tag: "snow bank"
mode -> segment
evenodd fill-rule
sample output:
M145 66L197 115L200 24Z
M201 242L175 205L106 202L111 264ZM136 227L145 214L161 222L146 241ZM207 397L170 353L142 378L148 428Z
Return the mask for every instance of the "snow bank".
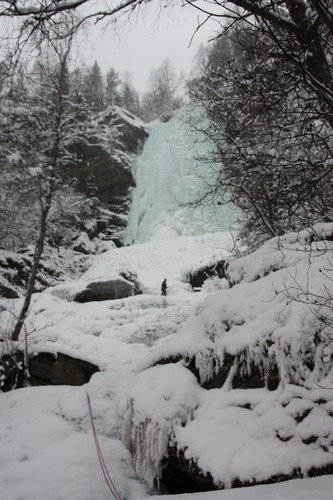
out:
M307 263L312 263L314 259L332 248L333 232L333 227L331 223L317 224L310 228L297 232L291 233L271 239L265 243L256 251L245 257L238 259L229 267L228 271L230 278L233 283L246 282L251 282L279 269L295 266L300 262Z

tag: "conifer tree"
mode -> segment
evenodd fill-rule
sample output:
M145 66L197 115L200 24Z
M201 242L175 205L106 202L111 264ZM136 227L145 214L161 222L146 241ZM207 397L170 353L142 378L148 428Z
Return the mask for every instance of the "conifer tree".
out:
M99 65L96 60L92 67L88 69L88 71L84 79L84 95L87 102L90 107L93 111L101 111L105 108L104 95L104 85L102 73Z
M131 77L130 73L126 73L125 76L124 81L122 82L120 95L121 97L121 104L124 108L132 113L137 116L141 116L141 109L139 96L137 92L133 86L131 81Z
M105 102L107 106L120 105L120 96L118 88L121 82L118 72L114 68L110 68L106 74Z

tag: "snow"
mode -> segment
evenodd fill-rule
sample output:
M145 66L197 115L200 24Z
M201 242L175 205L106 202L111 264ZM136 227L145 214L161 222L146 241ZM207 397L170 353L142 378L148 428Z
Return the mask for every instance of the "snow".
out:
M1 475L1 496L4 500L17 499L44 499L57 500L61 498L79 498L83 500L91 500L92 498L107 499L109 495L100 476L100 471L96 465L96 456L88 419L84 390L78 391L69 387L34 387L2 395L1 416L1 449L0 453ZM114 479L122 490L127 489L126 494L133 494L140 491L140 484L128 477L124 486L122 477L131 475L130 457L124 446L118 440L100 437L100 443L113 474ZM78 415L83 421L77 421ZM145 493L142 486L141 492Z
M321 405L311 402L311 420L309 416L297 426L295 416L303 412L305 400L307 410L312 397L310 391L301 391L293 386L288 386L284 389L278 389L278 393L266 389L236 390L230 391L226 394L217 390L206 391L199 408L190 422L184 427L176 426L175 435L179 446L186 449L185 456L195 459L204 473L209 471L214 479L230 488L233 480L250 481L255 478L257 482L266 481L272 476L287 475L293 470L299 468L306 474L313 466L322 466L332 462L332 450L328 436L332 428L332 419ZM303 441L320 434L314 445L305 444ZM322 447L327 447L327 451L323 451Z
M117 487L126 498L145 498L149 490L136 478L129 453L120 439L123 422L123 412L138 363L148 354L153 346L173 337L202 300L201 295L190 292L187 285L181 282L184 270L226 254L220 250L221 241L228 242L228 236L219 234L213 246L213 235L207 242L203 236L164 242L164 251L156 253L156 243L113 249L94 258L94 264L80 280L53 287L40 294L35 294L27 326L30 352L63 352L98 364L103 371L94 375L85 387L32 387L1 395L0 460L7 467L1 467L0 486L6 500L22 498L26 500L72 498L108 498L109 494L103 481L93 443L86 399L86 391L90 394L95 415L95 422L106 461ZM85 304L73 302L73 294L89 281L106 275L113 267L118 271L130 268L136 272L147 293L126 299ZM1 314L2 328L8 327L19 301L10 302L3 299L0 304L6 309ZM170 294L165 298L160 296L160 279L162 275L170 276ZM187 258L194 245L199 254ZM165 426L170 425L173 420L171 413L165 420ZM184 395L182 391L176 401L181 403ZM181 368L192 382L194 377ZM169 391L178 384L176 378ZM154 388L157 395L159 383Z
M30 167L28 170L30 174L32 177L41 176L43 174L43 170L42 167ZM15 161L17 161L16 159Z
M287 474L298 467L306 477L312 468L332 464L333 403L332 334L329 324L324 332L328 340L315 345L316 335L324 333L318 317L330 313L327 291L332 289L329 258L332 250L332 224L322 224L312 230L269 241L257 252L231 263L227 271L234 286L229 289L226 280L211 279L200 292L194 293L184 280L188 272L230 257L233 240L229 233L213 223L209 232L196 224L195 217L177 216L179 207L168 199L163 206L153 207L155 225L130 221L131 233L137 241L131 246L110 249L102 254L91 257L91 266L82 276L35 294L26 327L29 352L63 352L97 364L101 370L84 386L31 387L0 394L0 489L3 500L66 500L70 498L85 500L111 498L97 460L87 402L87 392L90 396L97 434L107 467L121 496L127 500L157 498L153 486L159 481L162 461L170 441L185 449L185 456L210 473L216 483L229 487L236 479L266 481L270 476ZM190 495L194 499L251 499L328 500L332 498L332 476L292 480L285 483ZM80 304L72 300L89 282L117 278L124 272L135 273L142 286L144 294L117 300ZM237 369L247 376L255 367L267 375L272 368L278 367L282 381L276 390L231 388L231 375ZM193 358L201 383L209 380L221 366L226 355L235 357L235 364L221 389L204 390L183 359ZM8 333L22 301L0 299L0 325L3 338L2 348L11 349ZM164 133L179 135L178 125L172 122L157 126L159 140ZM168 295L162 298L159 288L164 277L168 282ZM140 203L135 210L141 209L144 221L147 205ZM155 193L150 202L155 204L161 198ZM175 362L167 364L155 364L169 358ZM165 495L165 499L186 497Z

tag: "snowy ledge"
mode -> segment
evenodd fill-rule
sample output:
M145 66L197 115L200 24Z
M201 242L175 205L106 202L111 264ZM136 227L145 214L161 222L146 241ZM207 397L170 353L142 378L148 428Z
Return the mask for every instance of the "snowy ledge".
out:
M198 314L168 342L153 351L141 363L128 398L124 427L124 439L134 456L137 472L152 485L161 479L169 481L168 486L177 485L174 492L196 491L279 481L294 477L304 477L333 472L333 390L332 270L333 224L320 224L311 229L269 241L258 251L231 264L227 272L234 285L230 288L208 296ZM187 482L186 491L180 488Z

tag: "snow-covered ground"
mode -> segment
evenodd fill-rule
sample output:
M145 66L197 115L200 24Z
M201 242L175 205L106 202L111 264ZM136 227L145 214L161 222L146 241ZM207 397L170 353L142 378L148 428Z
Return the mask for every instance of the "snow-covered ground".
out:
M96 258L90 270L78 282L68 282L36 295L27 326L30 352L46 351L67 353L98 364L104 370L94 375L89 383L83 387L32 387L0 395L0 482L1 500L35 500L54 499L101 500L110 496L99 465L93 439L86 394L90 395L101 447L113 479L122 495L128 499L143 498L149 494L147 486L135 476L130 456L120 438L124 398L138 363L150 352L154 345L160 345L174 335L193 313L206 294L192 293L187 285L181 281L185 272L222 257L230 241L229 235L218 234L205 237L191 237L159 241L111 250ZM120 300L79 304L71 300L71 292L81 288L86 281L111 276L126 268L137 273L146 293ZM6 310L1 313L2 329L9 326L15 307L19 307L19 300L15 304L3 299L0 304ZM167 298L160 296L160 285L164 276L170 281Z
M156 493L135 473L135 466L149 480L159 467L158 459L165 450L166 440L172 425L177 438L201 464L202 468L214 468L210 460L219 462L213 472L218 479L227 470L230 479L237 468L246 476L254 468L262 467L262 475L287 467L290 448L293 461L299 449L301 465L332 463L332 443L324 441L330 436L333 418L331 356L330 346L317 351L326 367L316 399L312 393L306 400L312 411L300 427L286 427L286 422L292 421L292 414L301 410L302 399L287 386L291 378L286 365L284 384L276 393L281 403L266 389L254 389L250 396L239 390L228 392L227 387L206 391L199 386L193 374L180 363L149 368L158 357L187 352L196 357L203 380L211 368L208 360L220 358L226 348L232 355L240 348L250 347L274 334L278 345L291 347L295 364L303 347L302 338L316 328L315 319L303 303L286 307L284 292L292 294L301 286L306 296L307 285L320 294L332 282L325 257L328 247L320 248L310 242L311 251L304 252L293 235L286 239L283 248L277 249L269 243L255 255L243 259L229 268L231 278L238 284L227 291L225 280L209 279L201 292L194 293L183 279L188 272L228 257L233 241L228 232L218 232L213 219L212 232L205 232L206 225L198 227L198 218L178 210L175 201L183 188L183 179L179 180L179 173L189 174L185 163L190 156L188 144L177 128L174 135L170 123L158 126L158 132L152 135L154 145L146 143L151 170L158 161L162 143L177 140L180 155L163 157L159 175L164 175L169 162L177 161L177 169L170 169L179 189L176 197L159 195L157 189L164 189L166 183L157 181L150 198L141 190L130 224L131 237L144 242L121 248L114 248L92 259L90 268L79 280L66 282L35 295L26 327L30 352L48 351L66 353L98 364L101 369L85 386L29 387L0 395L0 500L105 500L112 497L104 480L96 452L86 394L90 397L96 430L106 465L121 498L132 500L155 498ZM333 476L296 480L280 484L189 495L185 498L216 500L278 500L328 500L332 498ZM116 277L124 271L135 273L143 287L143 294L113 301L77 303L72 299L88 282ZM152 461L147 464L133 460L123 441L130 418L138 418L133 427L146 417L153 431L149 434L151 449L141 457ZM21 301L0 299L0 322L2 334L9 330ZM317 441L305 447L302 439L310 438L315 426L319 429ZM289 438L288 430L296 434L286 445L273 439L279 430L282 437ZM302 377L307 383L298 391L312 391L308 374L303 366ZM168 285L167 297L161 297L160 286L165 277ZM136 413L131 414L129 408L134 397ZM150 174L144 170L136 173L141 179ZM260 456L252 452L260 442ZM155 226L153 232L149 221L151 212ZM269 352L272 359L279 353L272 348ZM189 414L196 417L183 427ZM282 367L287 357L281 356L278 360ZM321 229L328 234L333 229L325 226ZM224 467L222 473L218 466L222 457ZM248 453L237 453L245 445ZM173 211L163 204L171 202ZM222 452L225 444L230 455ZM260 359L259 347L254 356ZM225 426L223 436L218 433Z
M3 500L58 500L62 499L99 500L110 498L110 494L104 481L97 457L88 410L87 392L91 399L96 428L106 464L120 495L128 500L146 498L155 493L135 474L131 457L120 438L127 398L135 386L132 381L139 365L144 366L151 358L152 349L168 351L168 342L172 346L177 345L177 332L201 309L203 300L213 300L216 295L204 292L194 293L181 281L185 271L226 255L230 239L227 233L151 242L112 250L96 258L92 268L77 282L69 282L36 295L28 324L30 351L48 350L66 352L99 364L102 369L84 387L31 387L0 395L0 489ZM292 481L284 484L247 488L239 490L192 495L199 499L276 499L282 496L291 500L316 498L324 500L332 499L333 477L327 477ZM104 277L125 267L137 273L146 293L120 300L79 304L71 300L71 291L78 289L88 280ZM170 278L170 289L166 298L160 296L160 282L163 277ZM3 326L10 320L11 313L3 311L1 317ZM211 280L208 292L224 284ZM0 305L8 309L9 301L2 300ZM152 384L151 389L152 405L156 406Z

